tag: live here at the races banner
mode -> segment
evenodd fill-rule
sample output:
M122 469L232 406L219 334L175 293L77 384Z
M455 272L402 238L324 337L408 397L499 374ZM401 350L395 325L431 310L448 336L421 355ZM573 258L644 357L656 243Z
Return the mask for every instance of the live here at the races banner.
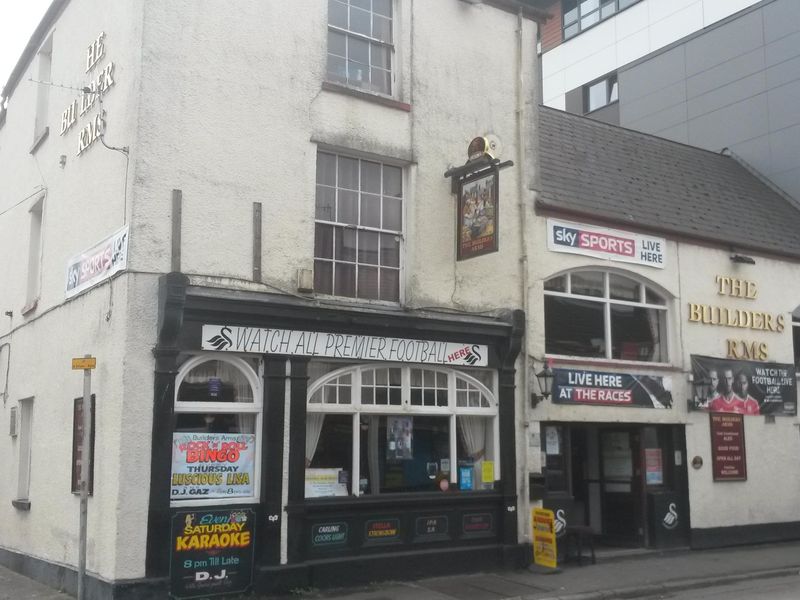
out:
M673 403L668 381L661 377L620 373L591 371L570 369L553 369L554 377L552 395L553 402L557 404L579 404L649 408L669 408Z

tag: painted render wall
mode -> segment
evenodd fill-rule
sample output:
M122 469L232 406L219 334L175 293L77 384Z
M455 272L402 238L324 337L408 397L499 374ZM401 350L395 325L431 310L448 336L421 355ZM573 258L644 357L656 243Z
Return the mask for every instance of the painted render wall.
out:
M101 578L131 575L130 565L121 561L117 551L128 543L119 510L128 490L142 481L127 481L120 465L120 439L126 439L128 424L123 386L129 377L126 368L128 357L148 351L136 338L128 339L128 285L124 275L68 300L65 296L67 260L124 226L134 176L122 154L103 148L99 140L77 157L79 131L99 109L99 102L65 135L59 136L62 112L80 93L73 88L81 88L111 60L115 82L102 101L107 114L106 143L115 146L136 146L137 85L140 75L141 2L110 3L99 0L74 0L66 6L52 30L52 65L47 116L49 134L33 155L28 152L32 145L37 91L38 60L35 56L9 100L5 124L0 129L0 238L0 306L14 315L0 319L0 342L12 346L7 399L3 402L0 452L9 457L0 467L0 476L7 485L0 486L0 548L22 552L58 564L77 564L78 498L70 493L73 397L82 396L82 373L70 370L70 358L92 352L99 359L91 387L98 397L94 496L89 500L88 571ZM10 505L17 492L19 440L7 436L10 408L29 396L34 396L30 494L31 511L19 511ZM30 208L40 189L45 196L42 235L41 290L37 309L24 316L20 312L26 302ZM86 48L105 31L105 55L90 73L86 74ZM148 438L136 440L132 447L143 453ZM150 410L142 426L149 432ZM67 157L63 168L59 166L61 154Z
M543 54L542 60L544 105L565 110L565 93L601 77L635 60L756 3L758 0L644 0Z
M798 521L800 514L796 499L800 493L800 480L797 476L797 457L800 453L800 420L796 417L776 417L774 424L768 424L762 416L744 417L748 474L746 482L713 482L709 417L703 412L688 412L686 402L691 395L691 353L726 358L726 338L768 343L770 362L794 363L790 315L800 302L800 284L795 276L797 264L755 255L756 265L737 264L730 262L728 250L667 239L665 269L660 269L547 251L545 219L539 216L533 225L537 251L547 259L532 262L529 332L535 358L544 358L544 281L563 272L583 268L609 269L648 282L668 296L669 367L656 368L617 361L577 359L574 368L653 375L671 379L674 406L668 410L556 405L549 401L528 412L529 419L537 421L686 424L687 462L696 455L703 458L703 467L698 470L688 468L692 528L704 528ZM688 321L689 302L784 314L787 325L782 334L700 324ZM756 281L759 291L756 301L718 295L714 280L715 275L736 277Z

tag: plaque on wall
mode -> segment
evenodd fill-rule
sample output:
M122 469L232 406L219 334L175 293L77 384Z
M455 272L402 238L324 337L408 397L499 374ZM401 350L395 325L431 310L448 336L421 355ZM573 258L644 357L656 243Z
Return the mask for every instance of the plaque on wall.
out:
M316 523L311 526L311 545L318 548L323 547L343 546L347 544L348 540L348 524L344 522L327 522L323 523Z
M465 513L462 518L462 535L470 537L488 537L494 535L494 522L492 513Z
M713 481L743 481L747 479L744 421L743 415L738 414L712 413L710 417L712 461Z
M415 539L423 541L428 540L446 539L449 538L449 524L448 517L443 515L438 515L434 516L427 516L417 517L415 521Z
M376 543L397 542L400 538L400 520L396 518L389 518L387 519L379 519L367 520L365 524L365 543L371 544Z

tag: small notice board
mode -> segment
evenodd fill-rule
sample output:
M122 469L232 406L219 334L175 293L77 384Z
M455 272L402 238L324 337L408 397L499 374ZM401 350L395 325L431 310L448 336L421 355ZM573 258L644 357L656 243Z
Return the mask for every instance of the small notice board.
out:
M534 563L544 567L553 568L557 568L557 553L553 511L545 509L536 508L532 510L532 526L534 559Z

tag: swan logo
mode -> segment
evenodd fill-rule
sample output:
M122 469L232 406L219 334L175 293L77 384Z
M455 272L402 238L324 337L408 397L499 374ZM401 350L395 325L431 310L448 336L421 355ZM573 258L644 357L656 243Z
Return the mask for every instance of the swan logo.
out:
M675 529L678 525L679 521L675 503L669 503L668 511L665 515L662 521L663 527L666 529L671 530Z
M212 337L206 341L216 350L219 351L223 350L232 345L232 341L230 337L231 329L226 326L221 329L219 334Z
M556 537L560 537L564 535L567 525L567 521L564 509L560 509L556 511L555 525L554 528Z

